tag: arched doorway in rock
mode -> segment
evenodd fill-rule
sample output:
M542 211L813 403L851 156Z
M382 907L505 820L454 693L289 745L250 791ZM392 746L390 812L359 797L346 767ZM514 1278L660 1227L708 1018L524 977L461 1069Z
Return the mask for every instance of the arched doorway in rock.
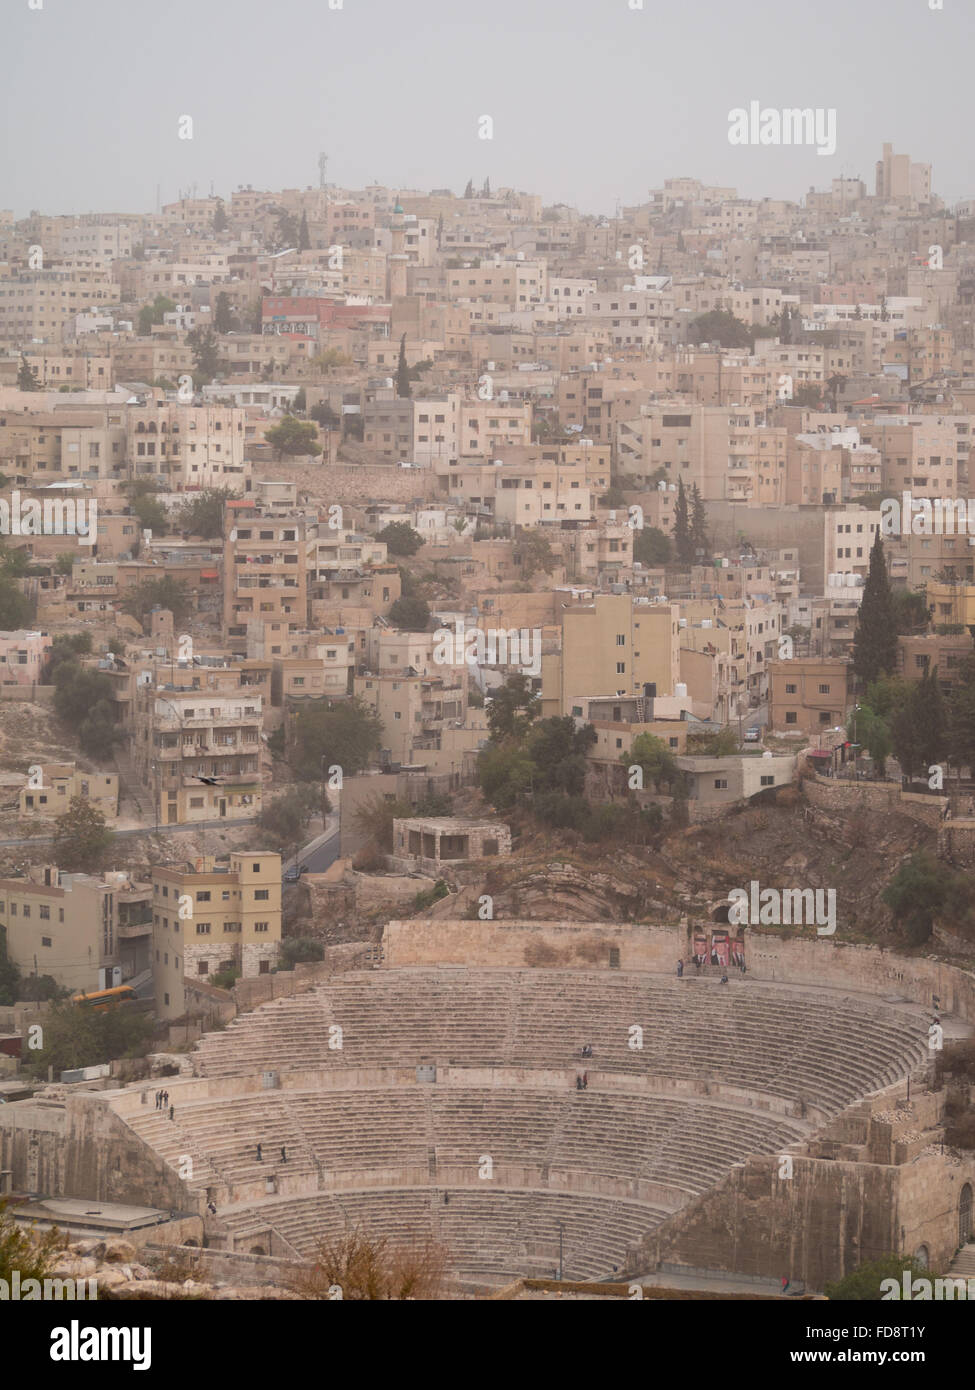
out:
M916 1251L913 1256L914 1262L920 1267L926 1269L929 1267L929 1251L927 1246L922 1244Z

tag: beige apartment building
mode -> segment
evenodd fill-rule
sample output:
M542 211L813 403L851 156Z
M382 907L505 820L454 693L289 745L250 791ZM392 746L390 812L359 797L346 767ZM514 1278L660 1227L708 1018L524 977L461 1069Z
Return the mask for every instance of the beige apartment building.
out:
M225 863L206 855L181 869L161 867L152 870L152 945L156 1016L165 1019L179 1018L186 1012L184 979L204 979L226 968L236 968L244 979L268 973L279 958L281 937L281 856L273 852L232 853Z
M493 459L500 456L501 452L514 448L526 448L531 445L532 409L530 404L505 399L500 395L489 401L463 401L460 406L459 435L460 453L465 456ZM417 427L423 422L417 418Z
M446 281L447 297L452 300L481 300L488 304L505 306L513 310L543 304L548 298L548 269L546 260L511 260L482 262L479 267L469 266L448 270Z
M769 670L769 726L775 733L794 732L814 736L843 724L850 704L851 670L849 662L842 658L807 657L771 663Z
M217 820L248 820L260 813L262 802L262 742L263 702L261 694L243 686L231 694L157 686L151 682L137 685L132 701L132 757L138 779L149 791L157 823L162 826Z
M591 603L562 609L562 651L543 663L543 697L548 707L568 715L570 703L581 696L641 695L663 696L673 694L679 675L678 605L663 603L653 604L624 595L598 594Z
M245 476L245 411L237 408L183 406L167 402L143 407L128 407L126 417L129 471L132 477L155 477L168 492L209 488L231 488L241 492Z
M78 770L75 764L38 763L40 778L29 777L19 796L19 808L21 816L57 817L63 815L68 809L72 800L79 798L94 806L110 824L118 817L119 778L115 773L91 773Z
M704 500L741 500L741 474L745 471L751 478L751 468L743 471L731 450L731 413L725 408L676 403L642 406L638 417L618 422L617 445L620 466L641 488L655 480L659 469L668 483L682 481L688 490L696 483Z
M33 342L60 343L67 336L76 315L119 302L119 288L105 272L94 269L82 271L52 269L23 272L0 277L0 343L16 347Z
M7 954L25 975L51 975L62 987L74 992L92 992L136 980L148 968L152 927L149 905L151 896L148 886L139 886L123 873L111 873L100 877L66 873L54 866L32 866L27 877L0 879L0 944L5 944Z
M296 627L306 627L308 615L308 538L317 523L298 511L265 510L246 498L227 503L226 541L224 556L223 628L225 640L233 652L247 652L248 624L286 620Z
M970 448L970 434L959 436L956 419L950 416L916 415L864 422L860 430L862 442L876 448L882 456L882 488L898 493L909 491L916 497L958 497L959 454L963 454L965 469Z

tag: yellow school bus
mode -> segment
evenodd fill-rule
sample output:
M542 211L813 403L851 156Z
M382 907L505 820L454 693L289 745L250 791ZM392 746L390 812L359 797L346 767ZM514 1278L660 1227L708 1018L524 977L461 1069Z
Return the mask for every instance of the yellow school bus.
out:
M101 1012L118 1007L123 1004L136 1001L137 997L133 989L129 986L119 986L89 993L81 992L72 996L72 1003L86 1006L96 1011Z

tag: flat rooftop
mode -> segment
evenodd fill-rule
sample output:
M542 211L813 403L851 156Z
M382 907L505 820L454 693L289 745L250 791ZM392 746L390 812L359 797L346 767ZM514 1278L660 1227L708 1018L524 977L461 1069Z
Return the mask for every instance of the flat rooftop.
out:
M118 1232L135 1230L143 1227L161 1224L171 1219L171 1212L147 1207L70 1198L39 1198L14 1206L11 1213L18 1219L54 1224L64 1228Z

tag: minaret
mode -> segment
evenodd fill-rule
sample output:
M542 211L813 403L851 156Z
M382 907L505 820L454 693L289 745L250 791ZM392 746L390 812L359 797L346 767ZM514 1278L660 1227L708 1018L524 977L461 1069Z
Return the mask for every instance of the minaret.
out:
M408 258L405 251L405 234L406 228L405 215L401 206L397 200L394 210L391 225L391 236L392 244L388 262L388 297L391 301L397 298L405 297L407 293L407 272Z

